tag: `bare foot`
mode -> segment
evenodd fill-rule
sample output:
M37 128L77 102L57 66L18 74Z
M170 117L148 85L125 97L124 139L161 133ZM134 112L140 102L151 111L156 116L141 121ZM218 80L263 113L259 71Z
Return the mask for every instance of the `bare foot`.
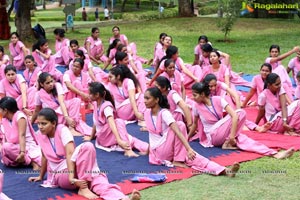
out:
M268 131L271 127L272 123L270 122L265 123L263 126L258 126L254 129L257 131L261 133Z
M139 152L138 154L143 156L144 155L148 155L149 153L149 151L145 151L147 152Z
M98 196L92 192L92 191L87 188L80 188L78 192L78 195L80 195L88 199L96 199L100 197Z
M225 175L229 177L235 177L235 176L238 171L240 167L240 164L236 162L229 168L226 168L225 171Z
M244 72L238 72L239 77L240 76L243 76L244 74Z
M133 151L131 150L126 150L124 154L125 156L130 157L138 157L140 156Z
M82 136L82 134L74 129L75 128L69 128L69 129L73 136Z
M300 134L294 131L286 131L285 130L284 135L295 136L300 136Z
M140 131L144 132L148 132L148 131L147 127L144 126L140 128Z
M146 127L146 123L143 119L143 121L139 120L138 122L138 126L145 127Z
M175 166L184 168L188 168L188 167L184 162L174 161L171 163Z
M234 150L239 148L236 146L231 146L233 145L229 144L229 140L226 140L222 146L222 149L227 149Z
M31 164L33 168L34 171L39 171L40 169L40 167L36 162L32 161Z
M131 196L130 200L140 200L141 199L141 195L139 191L135 189L134 189L131 195Z
M287 150L276 153L273 157L277 159L285 159L291 157L294 153L295 151L293 147Z

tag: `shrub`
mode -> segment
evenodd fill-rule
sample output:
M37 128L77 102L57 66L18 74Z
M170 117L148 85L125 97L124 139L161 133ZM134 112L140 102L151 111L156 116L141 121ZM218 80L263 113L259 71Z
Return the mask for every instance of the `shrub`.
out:
M159 10L149 11L140 12L124 13L122 15L122 19L125 20L132 20L130 21L139 20L149 20L162 18L166 18L178 16L178 9L176 6L175 8L171 8L165 9L164 10L161 15L161 17L158 11Z

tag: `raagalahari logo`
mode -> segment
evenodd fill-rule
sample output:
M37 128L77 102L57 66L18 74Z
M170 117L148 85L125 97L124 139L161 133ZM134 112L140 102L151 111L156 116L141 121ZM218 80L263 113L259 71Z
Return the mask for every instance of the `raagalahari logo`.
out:
M269 14L277 14L298 13L299 5L299 3L271 3L267 4L263 3L256 3L255 0L249 0L251 1L246 1L242 2L241 15L243 15L254 12L255 9L267 10Z

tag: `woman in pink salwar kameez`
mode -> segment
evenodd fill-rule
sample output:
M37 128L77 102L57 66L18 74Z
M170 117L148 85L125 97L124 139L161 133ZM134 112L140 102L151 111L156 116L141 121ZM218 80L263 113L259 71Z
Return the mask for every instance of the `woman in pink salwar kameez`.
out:
M49 108L43 108L38 115L38 123L39 131L37 135L37 140L42 150L42 165L40 173L38 177L29 177L28 181L32 182L43 181L42 187L58 187L66 189L75 189L79 188L78 195L82 196L88 199L92 199L101 198L105 200L120 199L124 200L130 199L121 192L120 187L114 184L109 183L106 175L100 171L97 162L96 155L96 151L92 143L88 142L85 142L76 147L75 146L74 139L71 133L67 127L58 123L58 118L55 111ZM133 195L140 197L139 192L138 191L134 191ZM44 182L43 180L47 171L47 178Z
M36 44L33 45L32 52L32 56L33 56L35 61L39 67L40 67L42 72L47 72L51 74L55 79L57 81L62 81L62 73L58 70L56 69L55 64L55 60L54 56L51 55L52 52L50 48L49 50L48 42L46 39L42 38L38 40Z
M294 101L287 106L285 91L281 83L280 77L276 73L271 73L267 76L266 81L265 88L258 98L259 112L256 119L256 123L259 123L261 119L265 117L265 121L266 120L272 123L270 130L274 132L283 134L284 133L290 135L300 135L300 101L298 100Z
M189 87L195 82L199 82L202 76L202 70L200 66L198 65L193 66L188 64L185 64L181 58L179 56L178 48L175 46L169 46L166 51L166 56L164 56L161 60L157 69L156 70L154 75L149 84L151 86L152 84L159 75L164 72L165 68L164 63L167 59L173 59L175 63L176 70L177 70L181 73L184 78L184 82L185 88Z
M146 108L143 102L143 93L141 93L140 84L136 78L131 72L127 66L122 65L118 65L111 69L109 73L109 77L110 83L108 84L108 88L114 97L115 104L118 118L131 121L132 120L136 120L143 121L144 119L143 114Z
M29 54L30 52L30 50L26 48L24 44L19 40L19 36L17 32L14 32L10 34L11 41L9 45L9 49L11 57L11 61L12 65L16 67L17 70L21 70L25 69L24 60L25 56Z
M78 98L87 103L88 103L89 99L88 90L88 85L91 81L90 77L89 77L88 73L84 72L83 73L84 62L81 58L76 58L70 67L70 69L64 73L63 77L64 85L67 89L68 90L65 94L65 100L70 100L77 97Z
M204 130L202 135L200 135L200 144L206 147L220 146L224 149L236 149L238 148L242 150L253 152L273 157L278 159L282 159L290 157L294 152L293 148L281 152L271 149L263 144L253 140L245 135L241 133L244 123L246 119L246 112L240 109L236 110L233 110L223 97L217 96L210 97L210 90L208 86L202 83L197 83L192 86L194 100L196 103L194 107L194 123L189 133L189 137L192 137L195 132L197 128L197 123L200 118L203 125ZM224 118L223 113L224 109L227 114Z
M70 40L67 38L65 38L65 30L61 28L56 28L53 32L55 36L55 49L56 53L53 55L55 59L55 64L60 65L67 65L64 61L62 56L65 54L68 49L70 45Z
M35 133L25 114L23 112L19 111L15 99L9 97L5 97L0 100L0 112L3 117L2 122L2 130L5 137L5 141L2 145L1 152L2 159L2 163L6 166L10 166L14 167L22 165L32 165L33 170L39 170L41 163L41 150L36 142L35 137Z
M104 47L102 42L100 38L99 37L99 32L100 34L99 28L95 27L91 30L92 35L87 38L86 38L84 46L88 53L90 59L97 64L103 63L107 61L108 58L104 55Z
M264 89L264 82L268 74L270 74L272 71L272 67L269 63L265 63L261 66L260 70L260 74L253 77L252 81L252 85L245 99L242 104L242 106L243 108L247 106L250 103L248 103L253 96L255 96L255 100L254 105L257 105L258 98L259 94L261 94ZM253 105L252 101L251 104Z
M117 51L118 46L122 44L120 40L119 39L115 39L109 46L108 50L107 51L107 56L108 58L106 62L104 63L103 70L107 70L105 69L110 65L115 65L115 55Z
M165 33L161 33L159 36L159 41L155 44L153 56L153 61L152 66L156 67L157 66L159 61L160 61L162 57L160 59L158 56L157 52L162 52L163 50L163 42L164 38L168 35Z
M36 65L35 61L32 55L27 55L25 58L25 64L26 68L24 72L23 71L23 76L26 82L27 88L27 105L29 110L32 111L35 109L35 96L38 90L37 89L37 83L38 77L41 72L41 68L37 66Z
M10 60L9 56L4 53L4 49L3 46L0 46L0 80L4 79L5 77L4 70L6 66L10 63L9 60Z
M265 62L268 63L270 63L272 66L272 72L278 74L280 77L282 84L282 85L285 90L286 94L288 97L291 102L293 99L294 92L295 92L291 81L285 68L282 64L281 61L294 53L300 52L300 48L297 46L295 47L291 50L287 52L280 55L280 47L277 45L271 45L269 49L270 57L266 58Z
M240 98L238 94L235 90L228 87L225 83L217 81L217 77L213 74L209 74L204 77L203 83L210 88L210 97L217 96L219 96L223 98L228 102L229 106L233 108L234 109L241 109L241 105ZM254 130L260 132L265 132L269 129L270 125L270 123L266 123L265 125L261 126L260 126L249 120L245 120L245 126L251 130Z
M13 200L10 198L5 194L4 195L2 188L3 190L4 180L4 173L0 168L0 200Z
M170 107L169 109L173 116L176 121L181 121L186 122L187 127L189 127L193 124L192 117L189 106L188 106L182 98L176 91L172 89L170 81L165 77L161 76L160 76L155 80L155 85L162 93L164 95L167 97Z
M125 52L119 51L118 51L115 56L116 64L117 66L118 64L127 66L130 70L136 77L138 80L140 84L141 90L143 93L147 89L146 80L146 73L142 66L142 65L139 61L140 65L136 65L136 61L135 63L130 55ZM122 45L121 45L118 47L123 46L125 49L126 47Z
M168 111L169 105L167 100L157 87L147 89L144 96L144 101L147 108L145 115L146 124L149 131L149 141L150 145L149 160L150 163L156 165L166 165L170 167L174 166L185 167L189 166L198 171L205 173L216 175L225 175L234 176L239 168L239 164L235 163L232 167L228 169L198 154L192 149L187 140L187 131L184 123L180 121L176 122L169 110Z
M119 150L124 151L124 155L130 157L137 157L138 155L131 149L136 149L140 151L144 155L148 154L148 150L149 146L147 143L140 140L128 134L124 120L116 118L116 111L114 107L114 102L112 97L110 93L104 86L104 85L98 82L94 82L89 84L89 92L91 101L94 101L93 106L94 104L93 120L94 124L91 136L85 136L84 139L89 140L96 138L96 147L109 151L114 150Z
M5 68L5 74L6 78L1 80L0 85L0 96L1 98L5 96L11 97L15 99L17 102L18 108L23 111L26 115L30 115L32 114L30 110L28 109L27 94L27 89L26 82L21 74L17 74L16 68L15 67L11 65L7 65Z
M195 56L194 60L193 65L200 65L201 67L200 63L201 65L200 60L201 55L202 57L202 47L203 45L208 43L208 37L205 35L200 35L198 39L198 44L195 46L194 51L194 56Z
M59 119L59 123L66 124L70 127L69 128L74 135L91 135L91 128L85 122L81 120L80 111L81 100L79 98L75 98L68 100L64 100L64 91L62 85L59 83L54 81L53 77L47 72L44 72L39 75L38 84L38 90L39 90L36 94L35 99L35 103L36 107L32 117L31 122L34 123L37 117L38 112L43 108L47 107L51 108L56 111Z
M184 85L183 78L181 74L177 69L176 71L175 65L175 61L172 59L168 59L164 62L165 70L160 76L166 77L170 82L171 84L172 89L176 91L179 95L180 94L183 99L186 99L186 93Z
M112 44L115 39L119 39L121 42L123 44L127 46L128 46L129 43L127 38L126 35L122 34L120 34L120 28L118 26L114 26L112 29L113 37L112 36L109 40L109 44Z

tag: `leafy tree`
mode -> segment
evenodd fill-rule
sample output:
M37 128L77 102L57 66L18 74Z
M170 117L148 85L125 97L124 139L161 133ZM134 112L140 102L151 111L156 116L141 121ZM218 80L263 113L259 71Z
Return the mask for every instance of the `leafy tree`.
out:
M243 0L219 0L219 5L221 9L223 12L223 18L219 18L218 23L217 25L224 34L224 41L228 41L228 36L233 27L234 24L237 20L240 14L240 11Z

